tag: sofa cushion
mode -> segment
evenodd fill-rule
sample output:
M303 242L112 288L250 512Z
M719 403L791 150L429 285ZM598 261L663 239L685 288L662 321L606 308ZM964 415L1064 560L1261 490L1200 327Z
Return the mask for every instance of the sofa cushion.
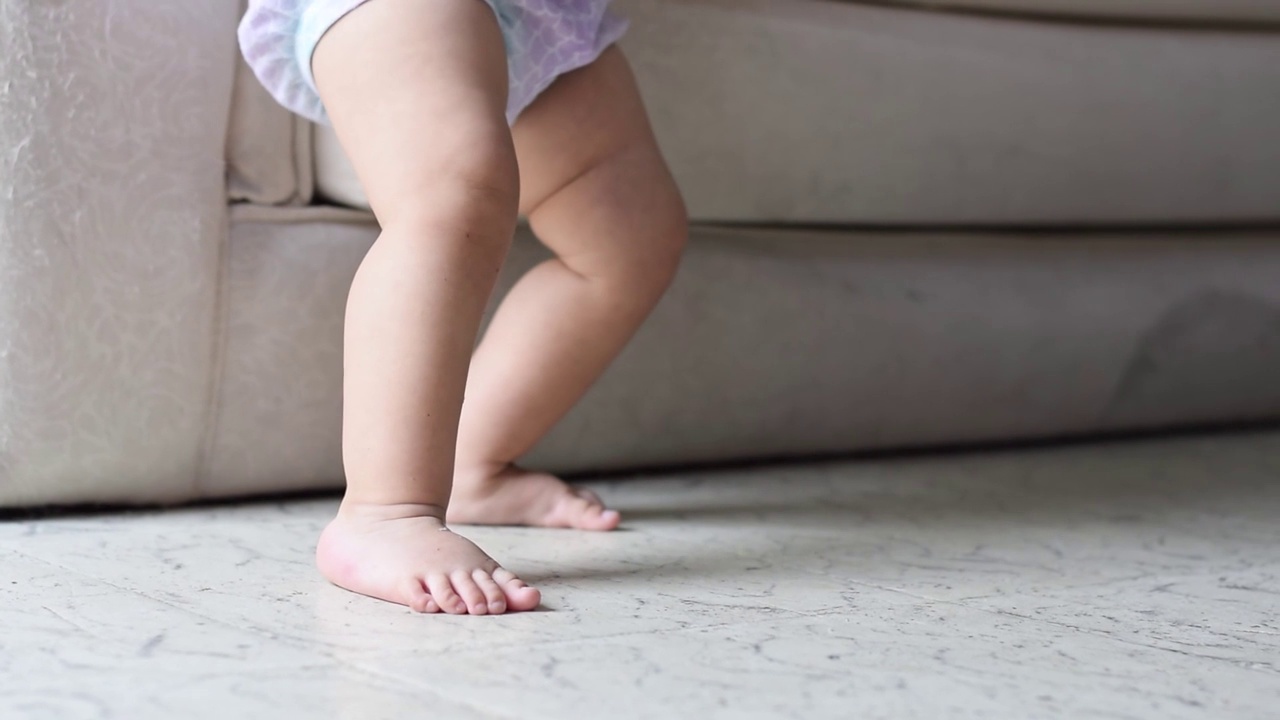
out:
M243 59L239 57L230 111L226 152L228 195L231 202L246 202L261 205L304 205L311 202L314 190L312 139L312 124L294 115L276 103L258 81Z
M1275 233L970 234L698 228L680 276L650 321L587 398L526 459L530 466L567 473L1065 435L1278 417L1280 410L1280 283L1280 244ZM340 487L342 474L340 433L343 305L351 278L379 230L368 219L327 208L240 208L233 215L227 273L226 335L207 467L198 490L209 497ZM547 255L522 229L500 281L502 291Z
M660 138L696 219L759 222L957 224L1076 224L1251 221L1280 218L1280 93L1280 34L1113 27L922 12L823 0L622 0L618 5L635 20L624 45L635 66ZM343 204L365 208L366 201L332 133L320 131L316 148L318 182L322 193Z
M237 77L228 148L229 189L231 200L270 205L304 204L310 201L313 187L309 127L291 116L270 99L247 68L242 67ZM1280 3L1264 0L884 0L869 3L858 0L828 0L853 4L892 4L936 10L974 11L1067 18L1252 25L1280 23ZM340 157L333 157L332 136L321 139L317 160L327 167L319 179L322 187L341 203L362 206L362 192ZM634 41L628 43L634 54L644 54ZM721 0L719 5L742 5L735 1ZM633 12L640 3L622 4ZM700 0L703 5L713 5L715 0Z
M1044 15L1059 17L1134 20L1149 20L1207 23L1234 23L1247 24L1280 22L1280 4L1272 0L881 0L890 3L934 9L973 10L1006 13ZM860 0L841 0L856 2Z

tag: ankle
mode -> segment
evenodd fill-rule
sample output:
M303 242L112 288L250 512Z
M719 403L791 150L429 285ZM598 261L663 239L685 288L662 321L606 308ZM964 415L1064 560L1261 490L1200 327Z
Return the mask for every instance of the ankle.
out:
M387 520L399 520L413 518L433 518L443 523L447 512L447 507L442 505L415 503L394 503L370 501L348 496L343 499L337 514L338 518L364 522Z
M455 482L459 480L469 483L483 483L494 479L515 466L510 461L495 461L489 460L467 461L460 459L455 464Z

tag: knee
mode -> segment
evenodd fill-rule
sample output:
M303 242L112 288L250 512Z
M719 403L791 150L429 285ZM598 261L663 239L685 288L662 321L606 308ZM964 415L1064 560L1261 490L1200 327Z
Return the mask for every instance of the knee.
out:
M637 273L641 276L640 280L658 294L665 292L677 273L689 239L689 222L687 210L682 198L672 183L669 193L669 198L663 202L653 215L655 232L643 248L645 256L637 264Z
M409 231L401 234L423 238L443 234L462 237L478 243L487 240L504 248L511 240L517 219L520 190L516 160L509 138L492 137L439 144L443 149L417 161L406 160L405 164L410 166L383 203L373 206L383 228Z
M614 282L625 287L635 296L648 302L655 302L667 290L677 273L689 239L689 221L686 206L673 181L656 188L657 193L644 211L644 220L647 230L639 234L615 267Z

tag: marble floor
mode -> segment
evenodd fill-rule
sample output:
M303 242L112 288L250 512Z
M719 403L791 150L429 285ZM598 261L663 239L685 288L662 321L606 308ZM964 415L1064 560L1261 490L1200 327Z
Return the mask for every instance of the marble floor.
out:
M545 590L544 611L500 618L424 617L327 587L310 567L311 542L337 503L330 498L138 513L0 521L0 719L199 718L442 718L1141 718L1280 718L1280 431L1108 444L703 472L596 484L628 517L624 530L607 536L531 530L475 529L471 537Z

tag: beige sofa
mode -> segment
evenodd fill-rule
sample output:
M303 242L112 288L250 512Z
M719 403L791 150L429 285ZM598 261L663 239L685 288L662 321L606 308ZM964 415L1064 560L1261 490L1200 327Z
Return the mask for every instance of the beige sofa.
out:
M630 350L584 402L527 460L556 471L596 471L1280 418L1280 4L1272 0L989 0L861 3L830 0L620 0L635 22L626 44L697 225L688 261L673 291ZM45 2L0 3L0 505L163 502L339 486L340 322L347 282L378 231L334 140L276 108L237 63L237 0ZM534 241L520 237L505 282L540 255Z

